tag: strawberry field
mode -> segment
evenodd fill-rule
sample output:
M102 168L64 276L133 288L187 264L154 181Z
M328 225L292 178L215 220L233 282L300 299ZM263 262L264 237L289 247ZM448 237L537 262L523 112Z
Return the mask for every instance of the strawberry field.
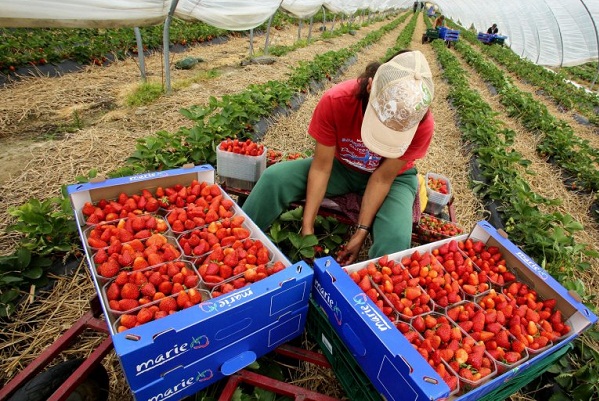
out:
M382 59L402 48L418 49L427 55L435 81L435 97L432 108L437 126L428 155L416 165L421 173L431 172L450 178L457 225L439 229L468 231L483 218L506 231L511 239L567 288L578 293L586 305L596 310L599 233L596 192L599 186L597 96L565 81L571 79L590 86L587 70L573 68L555 73L518 58L506 47L481 45L475 34L460 27L460 40L449 49L442 40L421 44L421 37L432 22L412 11L382 18L356 19L352 25L338 25L334 31L312 31L311 40L297 39L298 26L288 19L280 19L270 39L277 56L274 64L241 64L248 56L248 36L209 32L224 39L210 44L185 42L182 52L173 54L173 63L189 56L204 60L189 70L172 69L173 92L168 95L159 92L164 78L161 53L147 55L148 83L141 83L136 59L124 55L103 66L92 63L81 71L57 77L24 76L1 89L0 116L2 211L2 256L0 260L0 308L4 317L0 369L5 380L14 376L85 312L94 288L84 261L70 206L62 186L103 176L112 177L179 167L187 163L216 164L216 146L229 137L239 140L230 146L267 147L271 161L309 156L313 143L306 131L312 112L323 91L339 81L357 77L369 62ZM597 333L593 328L576 340L573 349L537 381L511 396L512 400L545 399L549 387L559 399L597 400L599 376ZM299 236L301 213L292 209L266 233L293 260L308 259L336 252L348 228L329 218L319 218L315 236ZM518 320L520 329L538 339L538 327L564 334L551 305L535 300ZM484 316L486 328L463 327L481 318L476 305L464 306L465 315L452 318L466 332L476 332L482 341L513 316ZM116 356L112 353L103 362L111 377L111 400L132 399ZM442 336L451 338L451 325L442 317L429 315L428 321L417 322L410 337L414 345L421 348L427 329L444 327ZM507 287L507 292L481 301L507 313L498 303L527 296L521 288ZM480 285L487 276L514 281L495 269L475 278L462 289L472 295L488 290ZM338 397L344 395L333 379L313 380L313 389ZM103 339L92 333L71 354L86 357ZM77 261L69 274L55 275L50 266L73 260ZM531 348L516 348L501 356L509 366ZM434 237L432 231L444 221L423 221L421 229ZM140 242L150 239L140 221L134 234ZM98 249L103 249L102 233L88 233ZM476 365L497 353L477 350ZM253 49L264 48L264 35L254 36ZM451 357L463 364L470 358L455 350ZM208 267L199 262L194 268L205 279ZM122 295L114 294L117 309L119 302L139 294ZM16 56L1 48L1 60ZM185 222L168 221L186 232ZM478 255L480 264L494 255ZM436 293L435 302L451 302ZM44 62L58 61L50 56L44 52ZM377 267L395 268L380 260ZM98 54L118 50L101 48ZM423 295L411 292L411 301ZM30 333L44 333L33 340ZM405 334L411 329L398 327Z

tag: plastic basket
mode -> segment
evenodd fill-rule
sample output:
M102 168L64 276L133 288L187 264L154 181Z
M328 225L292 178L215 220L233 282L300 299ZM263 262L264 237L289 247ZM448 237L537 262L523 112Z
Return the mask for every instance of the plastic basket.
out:
M448 178L442 175L430 172L426 174L425 179L428 200L426 205L425 212L430 214L437 215L441 213L444 207L448 204L451 199L452 193L451 186L450 182ZM442 179L446 181L448 193L444 194L436 191L429 187L428 183L430 178L435 179Z
M347 395L349 400L377 401L381 401L381 396L374 387L353 357L345 344L331 326L327 318L314 301L310 298L306 324L306 331L311 338L318 343L323 353L329 362L336 376Z
M267 149L265 148L261 156L250 156L224 151L217 147L217 173L220 177L249 183L253 183L257 182L260 176L266 167L266 159ZM232 183L227 182L227 185L231 185Z

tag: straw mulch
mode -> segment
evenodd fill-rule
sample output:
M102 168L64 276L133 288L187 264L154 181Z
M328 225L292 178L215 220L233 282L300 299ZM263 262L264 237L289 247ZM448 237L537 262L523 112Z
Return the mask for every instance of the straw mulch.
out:
M134 59L117 62L106 68L90 67L83 72L58 78L31 78L4 89L0 110L0 143L6 151L0 157L0 189L4 200L0 204L0 230L11 222L6 212L9 206L23 204L29 197L44 198L57 195L61 185L74 182L76 175L84 175L94 167L101 174L114 170L133 152L136 139L149 136L161 129L172 131L190 124L177 110L195 104L206 104L208 97L239 92L250 84L282 79L302 60L311 60L315 54L346 47L388 22L384 21L359 30L356 34L319 42L279 58L275 64L240 66L239 62L247 56L248 37L235 37L223 44L190 48L183 54L172 55L174 61L189 56L202 57L205 61L192 70L173 70L174 93L144 107L125 107L124 98L139 84L139 72ZM95 291L84 265L72 276L58 278L54 291L38 295L35 302L22 304L13 322L3 328L6 338L0 346L0 377L10 379L88 310L88 301ZM467 229L485 217L483 206L470 190L468 154L461 140L454 113L445 100L450 89L442 79L438 65L434 61L431 65L435 81L435 99L433 107L436 123L436 131L428 155L416 165L422 173L430 171L445 175L451 179L457 221ZM283 151L300 152L312 149L313 143L306 130L320 93L309 94L298 110L287 116L275 119L263 139L265 146ZM530 179L534 191L565 200L560 210L586 223L590 220L583 212L589 199L560 189L560 185L548 186L547 182L559 182L559 174L543 161L534 157L534 142L523 130L514 127L522 138L515 146L526 158L533 161L532 169L538 174ZM331 371L303 363L296 371L294 383L341 399L343 394ZM360 54L356 62L326 86L357 76L368 62L380 59L394 43L400 27ZM113 352L102 361L110 376L110 400L128 400L132 399L117 358ZM89 333L64 356L87 356L102 340L101 334ZM420 19L411 47L420 50L432 61L436 58L431 46L419 43L426 26ZM146 58L150 81L161 82L162 66L161 54ZM292 44L297 37L297 26L274 32L274 44ZM72 126L77 118L81 126L76 132L59 135L52 141L40 137L58 131L54 127ZM0 253L9 253L18 239L4 232ZM594 244L599 235L591 224L579 241ZM474 81L486 99L493 102L483 83ZM215 78L205 80L205 72L215 68L221 73ZM256 37L253 48L261 48L264 37ZM513 400L531 399L519 393ZM590 274L587 285L595 287ZM305 342L307 349L315 345Z

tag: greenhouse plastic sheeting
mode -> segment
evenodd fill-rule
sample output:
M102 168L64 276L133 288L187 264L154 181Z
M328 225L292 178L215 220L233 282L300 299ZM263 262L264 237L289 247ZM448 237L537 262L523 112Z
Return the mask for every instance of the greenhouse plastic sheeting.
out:
M478 0L437 0L438 11L465 28L473 27L478 32L484 32L495 22L498 26L500 35L507 36L506 44L517 54L539 65L550 66L570 66L598 60L599 1L595 0L505 0L501 2L482 2ZM404 0L401 4L406 8L412 5L414 1Z
M484 32L494 23L498 24L500 35L507 37L505 44L517 54L537 64L547 66L571 66L597 60L599 37L599 0L504 0L500 2L483 2L479 0L437 0L426 3L466 29L472 28L478 32ZM0 0L0 27L129 27L159 24L165 20L172 6L177 0L24 0L14 1ZM229 30L248 30L263 24L280 8L300 17L307 17L319 7L317 0L178 0L175 16L187 20L200 20L210 25ZM351 16L359 11L383 12L389 10L404 9L411 13L413 0L323 0L322 5L326 10Z
M292 15L301 19L305 19L310 18L320 11L325 0L283 0L280 7Z
M199 20L207 24L218 28L235 31L248 30L256 27L267 21L277 10L281 4L281 0L179 0L174 16L187 20Z
M163 23L171 4L171 0L26 0L12 1L0 0L0 27L99 27L108 28L113 27L154 25Z

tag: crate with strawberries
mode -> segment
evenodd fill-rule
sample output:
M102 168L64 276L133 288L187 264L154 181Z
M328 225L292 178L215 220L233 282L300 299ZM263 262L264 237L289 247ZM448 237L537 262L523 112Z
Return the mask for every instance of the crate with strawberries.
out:
M428 200L426 205L425 212L434 215L439 215L450 201L452 197L452 191L451 184L448 178L442 175L430 172L425 175L425 180Z
M108 322L113 342L133 394L160 394L180 380L180 376L204 359L218 365L209 366L214 373L206 380L199 381L185 391L191 394L223 377L219 365L249 349L262 354L300 334L303 330L313 273L304 262L293 265L287 259L214 181L214 168L204 165L68 186L68 190L91 275ZM230 348L237 341L246 342L241 346ZM227 336L219 335L224 331L230 332Z
M436 241L463 234L464 232L463 228L457 223L434 216L426 213L422 213L418 223L414 225L413 230L415 242L422 244Z
M216 150L217 160L216 164L219 177L223 180L225 185L246 190L252 189L255 184L266 167L268 150L263 144L256 143L250 139L243 140L227 138L218 145Z
M352 356L376 389L389 398L401 391L405 399L437 399L451 397L457 400L476 400L506 389L506 384L512 377L541 372L536 366L549 367L545 362L566 351L566 345L597 321L597 317L517 247L486 222L479 222L472 232L342 268L330 257L315 260L315 288L312 296L326 314L334 330L352 351ZM431 309L421 305L433 305Z

